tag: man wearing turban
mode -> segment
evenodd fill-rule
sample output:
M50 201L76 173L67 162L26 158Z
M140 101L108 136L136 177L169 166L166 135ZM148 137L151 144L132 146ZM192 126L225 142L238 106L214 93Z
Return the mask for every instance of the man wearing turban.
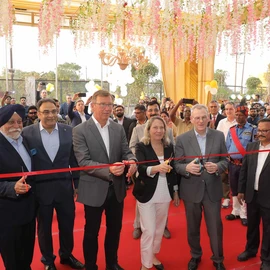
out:
M31 171L31 154L21 135L25 113L25 108L21 105L17 104L15 105L9 105L5 106L0 109L0 217L0 252L6 269L19 269L30 270L33 254L35 238L35 210L33 189L34 190L33 182L31 177L24 176L22 172L26 172ZM10 177L4 175L12 173L22 173L22 176Z

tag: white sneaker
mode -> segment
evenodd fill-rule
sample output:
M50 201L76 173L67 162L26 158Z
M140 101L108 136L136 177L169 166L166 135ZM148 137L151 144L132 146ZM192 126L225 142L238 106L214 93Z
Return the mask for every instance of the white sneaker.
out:
M226 209L229 208L230 204L230 199L224 199L222 204L221 207Z

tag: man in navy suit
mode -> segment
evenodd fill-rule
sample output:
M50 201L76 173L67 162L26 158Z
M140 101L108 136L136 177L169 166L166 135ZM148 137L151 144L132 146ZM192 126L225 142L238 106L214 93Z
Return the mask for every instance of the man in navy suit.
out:
M78 125L79 124L84 122L90 118L90 116L88 113L88 106L91 101L91 98L93 97L88 98L87 102L85 104L84 101L81 99L79 99L79 94L81 93L75 93L73 97L71 103L68 108L68 115L70 119L71 123L71 126L74 127ZM74 104L76 109L74 112Z
M69 95L66 95L66 102L62 103L60 109L60 114L65 121L66 119L67 114L68 116L68 108L71 103L72 98L71 95L67 94Z
M41 261L45 266L45 270L56 270L54 262L56 256L53 253L52 231L51 231L53 215L54 210L56 210L59 232L59 236L60 250L59 248L60 263L69 265L72 269L83 269L84 265L75 258L72 253L74 243L73 234L75 211L74 194L78 184L78 172L69 172L47 174L37 175L35 179L36 181L36 196L39 204L37 216L38 222L38 236L39 244L42 255ZM41 99L37 105L40 123L24 128L23 134L31 149L35 149L35 155L32 157L35 171L43 170L62 169L62 168L77 167L77 163L73 152L72 139L72 128L65 124L57 123L57 110L55 101L51 99Z
M34 184L31 177L20 176L8 178L6 177L0 179L0 253L6 269L14 270L16 269L31 270L31 264L33 256L35 237L35 217L34 188ZM0 109L0 175L10 173L27 172L32 170L31 154L21 135L20 136L23 126L23 121L25 114L25 108L21 105L17 104L15 105L7 105Z

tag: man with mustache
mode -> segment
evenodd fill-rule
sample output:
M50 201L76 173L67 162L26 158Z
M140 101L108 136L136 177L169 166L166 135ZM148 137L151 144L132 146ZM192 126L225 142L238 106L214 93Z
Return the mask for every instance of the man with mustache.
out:
M22 176L16 177L6 177L0 178L0 253L6 269L18 269L31 270L31 264L33 256L35 237L35 209L33 189L33 183L30 177ZM30 152L21 135L25 113L25 108L21 105L17 104L15 105L7 105L0 109L0 175L12 173L27 172L32 170L31 157Z
M248 219L247 234L247 241L245 251L237 257L238 261L245 261L252 257L256 256L260 243L260 223L262 219L262 227L261 258L262 263L260 269L263 270L270 270L270 249L269 245L270 239L270 198L269 194L270 186L269 176L270 172L270 157L269 153L270 147L270 118L266 118L259 121L258 124L257 137L258 141L247 144L247 152L254 152L252 153L247 153L244 157L239 177L238 194L238 199L240 204L243 204L243 200L247 205L247 215Z

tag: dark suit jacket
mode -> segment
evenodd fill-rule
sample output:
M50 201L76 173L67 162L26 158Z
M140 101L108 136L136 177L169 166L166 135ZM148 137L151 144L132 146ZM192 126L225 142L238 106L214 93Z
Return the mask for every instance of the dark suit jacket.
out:
M61 104L60 109L60 115L61 115L63 119L67 119L65 118L68 114L68 106L67 102L65 102Z
M70 105L68 107L68 115L71 121L71 126L74 127L81 123L82 123L81 118L78 112L77 111L73 111L73 109L75 104L76 103L72 101ZM85 107L84 111L85 115L87 121L90 117L90 115L88 113L88 106L85 106Z
M205 157L205 161L216 163L218 167L218 173L210 174L205 171L204 170L200 176L190 174L189 178L186 174L186 168L187 164L194 160L195 156L199 157L201 156L201 152L194 129L181 135L176 138L175 151L176 158L181 158L175 161L175 168L178 174L182 175L180 187L180 197L184 200L194 203L198 203L202 201L204 195L205 189L207 189L209 197L212 202L216 202L220 200L223 195L221 178L220 174L226 170L228 163L227 156L217 156L220 154L227 154L227 149L225 144L224 135L222 132L212 129L208 129L206 137ZM212 156L206 157L209 155L214 155ZM191 158L184 158L186 157L193 157Z
M11 226L17 226L26 224L33 220L35 214L34 191L34 184L33 177L28 177L26 181L32 187L28 193L21 195L17 196L14 189L15 183L22 177L15 177L13 178L0 178L0 211L1 215L0 222L0 228ZM21 172L23 171L27 172L28 170L23 161L18 153L5 137L0 133L0 174ZM23 142L23 143L28 151L27 145ZM31 156L30 151L29 154Z
M123 125L122 125L125 131L126 137L128 140L129 132L129 125L130 127L131 123L135 121L135 119L128 118L124 116L123 123ZM113 120L117 123L118 123L117 119Z
M135 151L138 162L143 161L147 161L147 160L151 161L156 160L155 162L151 162L140 164L138 166L138 171L139 175L135 180L135 185L133 190L133 194L139 202L144 203L148 202L153 196L155 192L157 186L159 174L158 172L153 178L147 175L147 167L152 166L159 165L160 163L157 156L151 145L152 144L146 145L142 142L136 144ZM167 182L170 193L173 199L173 186L177 185L177 177L176 173L173 169L171 172L166 174ZM174 157L174 152L173 145L171 144L164 148L164 158L165 160L171 157ZM173 160L169 163L173 168L174 162Z
M109 151L110 155L108 156L106 148L102 138L94 121L91 117L89 120L77 126L73 130L73 136L74 150L79 166L92 166L112 164L116 162L122 162L122 160L136 159L130 150L128 146L124 130L122 126L110 120L110 123L108 127L109 133ZM117 200L122 203L126 195L125 175L117 176L111 175L109 172L109 166L105 166L104 168L98 168L80 172L80 177L78 197L78 201L88 206L99 207L104 203L107 195L110 181L112 180L114 184L114 188Z
M58 127L60 143L58 152L53 162L50 159L43 145L40 132L39 124L36 124L23 128L23 135L29 146L35 154L33 156L33 167L35 171L43 170L58 169L73 167L77 167L78 166L74 155L72 141L72 128L64 124L58 123ZM77 172L69 173L71 172L62 172L64 173L42 174L36 176L36 192L39 202L45 205L52 204L53 200L61 202L72 197L73 197L73 184L76 188L78 185L78 179L79 173Z
M245 199L246 203L250 203L252 201L254 194L254 190L255 176L257 167L258 157L258 152L253 154L246 154L244 157L243 162L240 173L238 187L238 193L245 193ZM270 175L270 155L269 152L262 169L259 179L257 202L263 207L270 208L270 198L269 194L270 188L270 183L269 179ZM246 152L259 150L260 142L253 142L248 144L246 150Z
M216 118L215 125L214 123L215 129L216 129L220 120L225 118L227 117L221 114L219 112ZM212 119L212 115L210 113L210 121ZM209 127L210 122L208 125Z

